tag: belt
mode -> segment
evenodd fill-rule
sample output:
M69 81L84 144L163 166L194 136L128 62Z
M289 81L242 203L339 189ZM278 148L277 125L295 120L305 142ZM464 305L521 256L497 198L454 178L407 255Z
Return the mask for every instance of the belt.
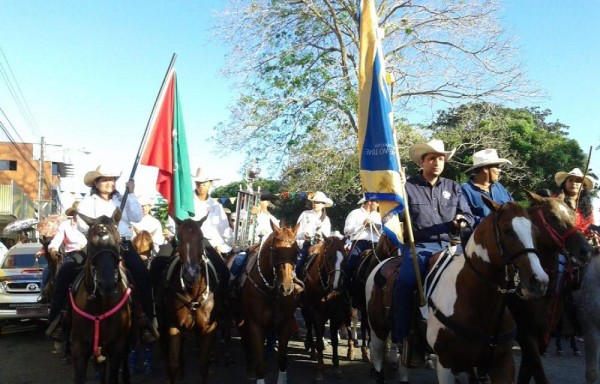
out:
M129 237L121 237L121 241L131 241L131 238Z

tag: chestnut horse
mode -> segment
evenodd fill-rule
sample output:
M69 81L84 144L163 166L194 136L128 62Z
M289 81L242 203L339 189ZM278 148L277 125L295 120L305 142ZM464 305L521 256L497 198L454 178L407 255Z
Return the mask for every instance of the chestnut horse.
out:
M516 338L521 348L521 360L517 382L525 384L530 382L532 375L537 383L549 383L544 371L540 355L545 352L549 339L549 333L560 314L557 307L553 306L556 295L557 277L558 273L559 253L567 255L570 263L577 265L586 265L591 255L591 248L586 238L575 226L575 213L563 201L553 198L544 198L534 193L526 192L532 204L528 211L532 221L537 228L540 234L536 242L536 247L540 255L540 261L544 269L549 274L549 284L545 295L541 298L529 300L522 300L515 294L507 296L507 305L517 325L517 333Z
M241 297L243 322L239 327L246 354L247 365L246 367L248 378L257 378L257 384L264 384L267 369L265 355L265 338L267 331L274 329L278 338L278 362L279 370L278 383L287 383L287 349L294 321L294 315L296 307L296 298L294 294L294 268L299 249L296 242L297 224L293 229L286 227L280 228L271 221L273 232L250 257L241 278Z
M92 354L99 365L101 383L118 383L119 368L123 368L122 379L125 383L129 383L129 375L127 359L129 334L132 326L131 304L129 297L132 289L128 286L124 273L119 266L120 256L120 237L117 226L122 212L117 208L111 218L104 216L95 219L79 214L80 218L90 227L87 236L87 255L81 283L77 286L77 279L74 285L73 291L69 292L70 300L73 307L71 325L71 353L75 375L75 383L82 384L86 381L87 364Z
M178 242L175 253L165 271L165 281L159 285L156 297L158 310L157 311L161 336L160 345L166 359L167 367L166 383L175 383L178 377L183 377L183 332L193 331L197 336L199 351L198 355L201 379L204 383L207 379L210 360L210 352L213 345L215 330L217 323L214 318L215 294L216 284L205 251L204 240L201 227L206 217L199 221L195 221L189 218L178 222L177 235Z
M500 205L484 197L484 202L492 211L475 230L466 247L464 255L455 254L441 275L428 300L427 341L438 356L437 367L438 381L443 384L454 383L456 372L471 372L475 368L488 374L492 383L511 383L514 378L514 363L512 358L510 341L514 333L514 323L506 307L505 299L506 293L517 292L524 298L535 298L544 295L549 278L542 268L534 246L537 233L526 210L514 202ZM385 341L389 333L389 320L381 315L384 304L384 292L374 282L376 274L393 258L385 261L376 267L369 277L366 288L368 312L372 331L372 356L378 382L383 382L383 353Z
M349 288L352 303L352 307L360 311L361 317L361 335L362 343L361 347L362 361L369 362L368 348L370 337L370 331L366 307L365 289L367 278L374 268L382 261L390 257L400 255L399 248L392 240L392 239L383 232L375 249L367 249L360 253L360 260L356 269L353 275L350 279ZM349 347L348 356L352 359L354 345Z
M302 311L307 331L305 343L306 348L313 358L316 349L317 365L316 380L323 380L324 363L323 358L324 343L323 339L326 324L328 319L333 352L332 361L336 374L340 374L338 350L338 330L343 326L350 327L351 310L349 298L345 286L345 282L343 273L345 264L343 241L335 236L324 239L309 249L309 254L314 255L312 260L307 261L306 268L306 274L303 280L305 287L303 293L304 297ZM353 347L353 342L348 331L348 345ZM316 342L313 339L313 329Z
M147 266L150 260L151 260L154 247L154 244L152 236L147 230L136 231L136 236L133 238L132 243L137 253L142 259Z

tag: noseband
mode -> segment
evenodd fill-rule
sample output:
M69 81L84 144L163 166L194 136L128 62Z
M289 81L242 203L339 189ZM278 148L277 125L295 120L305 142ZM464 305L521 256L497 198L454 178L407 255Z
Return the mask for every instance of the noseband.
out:
M277 285L277 276L276 269L279 265L288 264L295 265L295 259L297 256L295 239L283 239L274 236L271 240L269 246L269 258L273 271L273 279L272 283L269 283L263 273L260 266L261 256L263 243L258 250L257 263L257 269L264 285L267 289L273 291ZM285 256L275 261L275 253L282 249L290 249L289 255L283 255ZM277 241L289 246L290 248L276 247L272 244ZM295 272L293 272L293 277L295 277Z

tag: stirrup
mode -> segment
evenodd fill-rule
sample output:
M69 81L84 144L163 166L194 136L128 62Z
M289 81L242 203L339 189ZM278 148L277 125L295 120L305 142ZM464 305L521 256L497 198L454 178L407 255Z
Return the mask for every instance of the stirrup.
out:
M61 315L58 315L49 325L45 332L46 337L56 341L63 342L65 339L64 331L61 322Z

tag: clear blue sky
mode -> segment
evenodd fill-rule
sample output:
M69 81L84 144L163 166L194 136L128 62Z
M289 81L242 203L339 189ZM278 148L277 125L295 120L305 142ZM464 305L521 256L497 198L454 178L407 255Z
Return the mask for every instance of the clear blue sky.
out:
M80 155L78 172L84 172L112 153L112 162L128 175L159 87L173 51L179 55L176 65L192 168L203 165L227 180L237 178L241 156L232 153L220 158L207 141L215 125L228 117L227 106L232 103L233 92L217 72L224 66L225 48L211 36L210 29L214 22L213 13L224 5L225 0L128 2L116 1L90 2L70 1L48 2L16 1L0 1L0 44L39 127L39 132L32 132L24 122L2 79L0 79L0 105L26 141L38 142L40 132L49 143L88 148L92 155ZM540 85L549 97L535 104L553 111L552 120L559 120L571 127L571 137L577 139L585 151L600 144L600 110L595 92L600 86L598 38L600 34L600 1L590 1L574 3L557 1L513 0L504 2L503 24L518 36L524 65L532 80ZM600 171L599 151L594 151L592 157L595 171Z

